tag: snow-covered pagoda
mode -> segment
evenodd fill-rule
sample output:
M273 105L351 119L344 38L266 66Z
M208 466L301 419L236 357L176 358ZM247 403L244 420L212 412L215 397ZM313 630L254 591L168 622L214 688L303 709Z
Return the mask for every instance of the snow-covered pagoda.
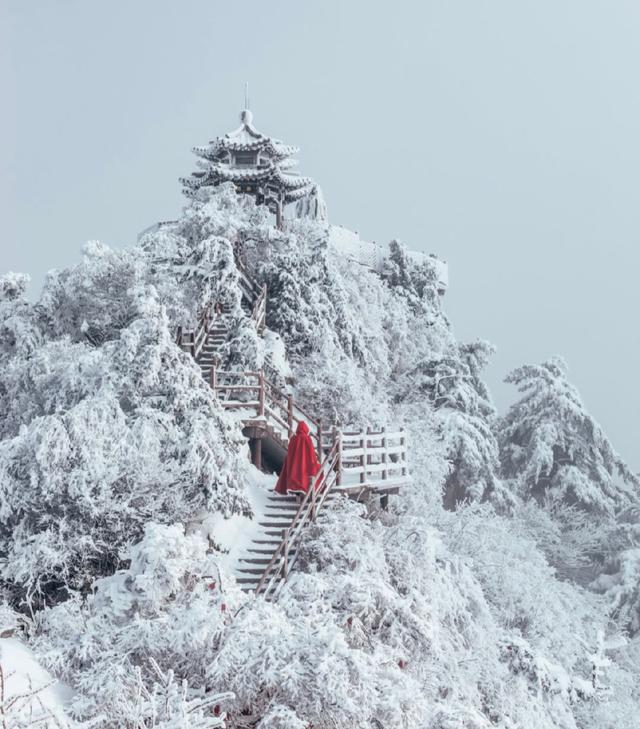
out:
M253 126L252 113L247 108L240 114L241 124L236 130L215 139L206 146L192 148L198 159L198 170L185 178L181 178L184 194L192 198L203 186L216 186L224 182L233 182L238 192L254 196L258 204L265 205L275 214L277 227L282 228L283 212L285 205L300 200L313 191L315 185L311 178L300 176L293 169L298 163L292 158L299 150L276 139L262 134Z

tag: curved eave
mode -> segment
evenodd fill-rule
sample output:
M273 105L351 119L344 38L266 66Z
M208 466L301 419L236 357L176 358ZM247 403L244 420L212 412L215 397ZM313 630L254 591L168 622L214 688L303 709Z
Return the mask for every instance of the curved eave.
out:
M211 176L230 181L249 181L268 180L274 175L274 169L270 166L263 168L250 168L244 169L231 167L223 165L212 165L209 171Z
M249 140L232 139L224 137L220 137L212 141L207 145L193 147L192 152L197 155L205 157L212 160L222 152L227 151L235 152L242 151L264 152L276 160L282 160L298 153L300 148L290 145L285 145L277 141L265 137Z
M314 182L311 178L307 177L296 176L278 171L274 173L274 178L287 189L295 190L300 188L312 186Z
M206 179L206 175L203 173L195 173L188 177L183 177L179 178L179 182L184 186L195 190L200 187L204 183Z
M292 145L286 145L276 140L268 139L267 140L266 150L272 153L273 157L284 158L289 157L296 154L300 151L299 148Z

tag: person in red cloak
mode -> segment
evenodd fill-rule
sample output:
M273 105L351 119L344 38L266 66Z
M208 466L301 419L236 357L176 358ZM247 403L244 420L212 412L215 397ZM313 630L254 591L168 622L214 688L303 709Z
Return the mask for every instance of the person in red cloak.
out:
M291 437L282 470L275 488L276 492L283 495L290 493L305 494L309 491L311 477L316 475L321 467L311 438L309 434L309 428L306 422L300 420L295 434Z

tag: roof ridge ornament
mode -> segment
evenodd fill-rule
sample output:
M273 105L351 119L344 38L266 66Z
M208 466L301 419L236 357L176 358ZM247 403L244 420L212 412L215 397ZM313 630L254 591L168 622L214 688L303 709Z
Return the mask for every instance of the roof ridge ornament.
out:
M250 126L252 122L253 118L252 112L250 110L249 88L249 84L248 80L245 84L245 93L244 108L240 115L240 119L245 126Z

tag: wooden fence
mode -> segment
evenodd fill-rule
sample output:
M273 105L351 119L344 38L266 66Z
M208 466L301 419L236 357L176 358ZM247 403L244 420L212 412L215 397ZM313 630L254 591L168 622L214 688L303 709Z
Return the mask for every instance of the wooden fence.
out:
M402 429L395 430L366 428L366 430L351 432L346 431L341 433L342 451L342 478L341 491L357 491L365 485L373 488L382 487L389 483L399 483L408 479L406 432Z
M204 309L198 319L195 330L186 330L182 326L178 327L176 339L177 344L184 350L190 352L193 358L197 359L207 339L208 334L214 321L219 317L219 313L215 309L211 301Z
M241 410L246 412L245 420L258 420L264 418L281 431L282 440L288 441L303 420L309 427L311 437L316 447L320 462L324 455L324 442L322 421L314 418L294 401L293 395L285 393L264 376L264 371L244 371L240 372L211 369L211 385L224 408Z

